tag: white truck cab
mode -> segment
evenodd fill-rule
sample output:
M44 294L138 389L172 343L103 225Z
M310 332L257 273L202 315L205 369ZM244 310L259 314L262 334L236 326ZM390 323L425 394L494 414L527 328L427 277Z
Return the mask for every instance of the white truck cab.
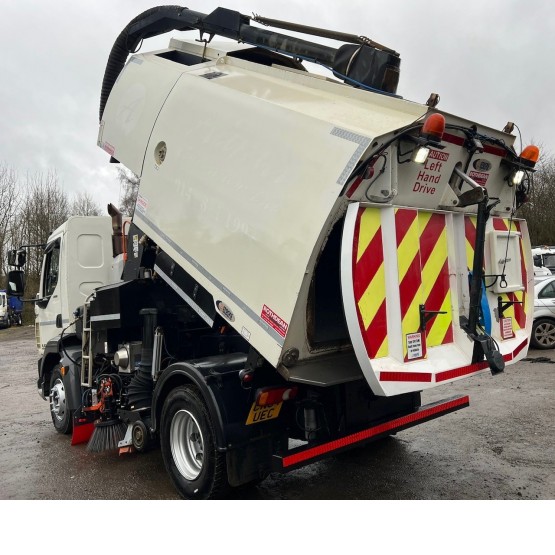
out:
M76 216L70 218L54 231L49 237L45 248L39 290L35 304L36 320L36 342L41 356L48 341L60 334L60 330L67 327L73 319L73 312L86 301L87 297L97 288L108 283L118 282L122 265L113 258L111 250L112 238L112 221L109 216L89 217Z

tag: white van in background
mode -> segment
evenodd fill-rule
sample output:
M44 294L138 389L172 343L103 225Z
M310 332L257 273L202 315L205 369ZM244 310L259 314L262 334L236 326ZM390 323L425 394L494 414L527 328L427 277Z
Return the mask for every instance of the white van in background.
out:
M7 295L5 291L0 291L0 328L6 327L6 328L10 326L10 322L9 318L8 307Z

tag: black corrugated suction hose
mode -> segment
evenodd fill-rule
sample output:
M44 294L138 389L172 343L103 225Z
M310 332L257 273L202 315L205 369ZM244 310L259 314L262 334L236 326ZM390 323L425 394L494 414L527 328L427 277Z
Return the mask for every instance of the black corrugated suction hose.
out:
M99 119L102 120L104 109L109 96L114 84L123 68L127 60L128 55L133 52L144 38L148 38L175 29L190 28L187 26L183 27L176 19L183 10L187 10L187 8L179 6L173 5L171 6L158 6L145 11L130 21L117 38L113 46L109 56L104 75L101 92L99 115ZM154 19L161 20L164 16L168 16L167 25L153 32L145 26L136 24Z

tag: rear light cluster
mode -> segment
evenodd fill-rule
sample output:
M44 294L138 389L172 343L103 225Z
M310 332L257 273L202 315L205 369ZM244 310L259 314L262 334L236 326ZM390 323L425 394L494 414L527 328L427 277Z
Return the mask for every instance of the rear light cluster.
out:
M267 406L275 404L295 398L298 392L298 387L294 386L292 387L267 387L258 390L256 394L256 404L260 406Z

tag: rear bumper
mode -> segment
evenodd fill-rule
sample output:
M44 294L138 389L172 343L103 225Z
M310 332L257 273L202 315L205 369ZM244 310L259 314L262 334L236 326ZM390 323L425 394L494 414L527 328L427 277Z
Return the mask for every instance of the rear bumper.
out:
M457 396L422 406L413 413L379 424L358 432L318 445L303 446L293 449L282 455L273 455L273 471L287 472L326 457L356 446L383 438L393 433L403 430L469 406L469 396Z

